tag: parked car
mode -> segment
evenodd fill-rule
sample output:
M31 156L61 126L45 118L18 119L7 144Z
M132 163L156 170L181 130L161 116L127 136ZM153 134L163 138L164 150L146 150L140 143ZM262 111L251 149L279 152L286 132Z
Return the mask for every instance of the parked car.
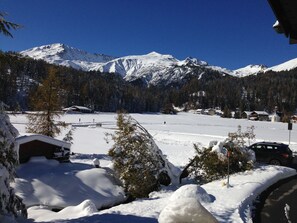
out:
M255 152L256 160L256 161L276 165L291 165L293 160L293 154L291 150L288 145L282 143L270 142L259 142L254 144L249 147L251 149Z

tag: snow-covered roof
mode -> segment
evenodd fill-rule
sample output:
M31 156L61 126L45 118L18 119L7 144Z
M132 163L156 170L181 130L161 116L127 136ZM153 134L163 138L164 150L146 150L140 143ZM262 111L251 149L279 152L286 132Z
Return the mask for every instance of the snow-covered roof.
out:
M69 107L68 108L64 108L63 111L74 110L72 109L86 110L91 111L91 109L83 106L75 106L77 105Z
M65 141L60 140L47 136L39 134L30 134L26 135L23 135L16 138L16 143L19 145L32 141L36 141L34 140L40 141L51 144L61 147L70 149L71 145L71 144Z
M243 113L247 114L248 115L249 115L253 112L249 111L244 111Z
M255 113L259 115L267 115L268 117L269 114L267 112L263 111L254 111L251 113Z

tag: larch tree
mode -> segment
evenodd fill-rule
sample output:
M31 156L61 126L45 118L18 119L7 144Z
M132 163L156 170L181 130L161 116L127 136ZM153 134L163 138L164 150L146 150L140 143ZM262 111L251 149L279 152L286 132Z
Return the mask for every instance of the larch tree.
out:
M59 112L61 108L60 87L60 82L58 77L56 68L50 67L48 71L48 75L38 87L36 91L31 98L31 105L32 109L36 111L36 113L29 114L28 117L29 123L28 121L27 130L28 132L33 133L42 134L47 136L54 137L60 133L61 127L65 127L65 123L56 121L54 120L60 117Z

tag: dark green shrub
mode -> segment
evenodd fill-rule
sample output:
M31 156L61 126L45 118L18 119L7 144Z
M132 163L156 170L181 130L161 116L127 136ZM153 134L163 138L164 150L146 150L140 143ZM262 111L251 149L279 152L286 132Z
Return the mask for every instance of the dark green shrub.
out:
M197 154L190 162L187 169L182 172L187 172L196 178L200 183L204 183L223 178L228 175L228 164L229 166L229 173L231 174L244 171L249 170L253 168L253 152L247 149L244 145L246 139L251 140L256 136L253 133L253 127L249 128L246 132L241 132L241 127L239 126L237 132L233 133L229 133L229 138L222 143L210 146L209 148L200 148L194 143L194 148Z

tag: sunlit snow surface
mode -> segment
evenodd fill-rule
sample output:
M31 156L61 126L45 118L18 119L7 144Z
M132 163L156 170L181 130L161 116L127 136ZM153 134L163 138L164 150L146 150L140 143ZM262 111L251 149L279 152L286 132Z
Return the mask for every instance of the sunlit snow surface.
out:
M283 71L288 71L293 69L297 67L297 58L290 60L278 65L272 67L267 70L271 70L276 72Z
M256 141L274 141L288 143L289 135L286 123L257 122L245 120L225 119L219 117L200 115L189 113L180 113L176 115L146 114L132 114L153 136L158 146L172 163L179 167L185 166L194 155L193 142L206 147L211 140L224 140L229 132L235 132L240 124L244 131L246 127L255 126ZM295 174L295 170L286 167L268 166L262 166L254 171L249 171L231 176L230 181L231 187L227 188L224 184L225 180L217 181L201 186L212 198L212 202L200 202L220 222L247 222L250 217L249 206L259 193L278 180ZM148 199L140 199L130 203L93 213L93 202L83 201L77 205L69 204L69 208L63 210L63 214L52 212L44 207L33 207L28 210L29 216L37 221L93 223L100 222L126 223L135 222L156 222L161 212L170 201L170 197L178 187L169 187L157 192L152 193ZM116 126L116 113L102 113L98 114L78 115L62 115L61 120L71 123L85 123L84 127L76 127L73 134L74 140L71 151L77 154L72 159L73 165L88 165L92 163L93 158L98 158L102 167L110 167L111 162L107 154L108 150L112 144L105 141L105 133L112 133ZM11 121L20 132L25 132L26 118L23 114L15 116L10 116ZM297 138L296 123L291 133L291 148L297 151ZM94 127L91 123L101 122L103 127ZM69 129L65 129L58 138L62 138ZM34 170L29 173L34 178ZM77 196L74 192L71 196Z
M243 77L251 75L255 75L260 72L264 72L267 68L266 66L262 65L249 65L247 66L233 71L235 75L235 76L239 77Z

